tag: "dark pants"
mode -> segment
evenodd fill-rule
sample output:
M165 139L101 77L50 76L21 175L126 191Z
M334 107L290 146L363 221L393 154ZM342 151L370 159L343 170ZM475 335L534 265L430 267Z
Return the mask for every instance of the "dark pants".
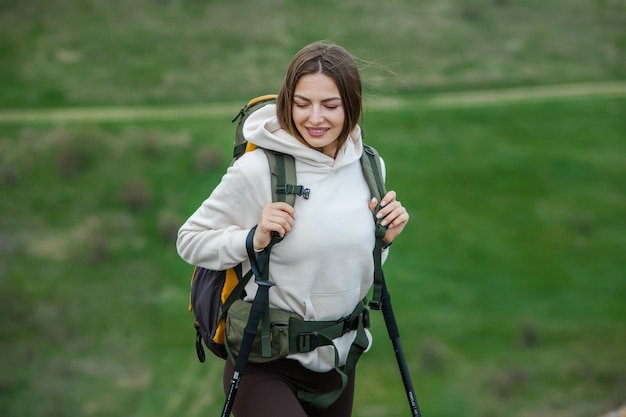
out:
M350 375L348 385L335 403L321 413L316 412L298 401L296 392L302 390L309 392L328 392L340 386L340 376L334 371L323 373L315 372L303 367L300 363L294 360L284 359L266 364L248 364L241 378L239 388L234 402L233 413L235 417L350 417L352 412L355 376L355 371ZM228 392L233 373L233 367L230 361L226 360L223 379L225 393Z

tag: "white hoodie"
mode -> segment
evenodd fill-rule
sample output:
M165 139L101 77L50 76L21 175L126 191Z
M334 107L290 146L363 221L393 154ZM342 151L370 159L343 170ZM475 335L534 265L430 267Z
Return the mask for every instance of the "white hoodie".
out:
M303 144L279 126L275 113L275 105L269 105L252 114L244 124L244 135L247 140L261 147L293 155L295 159L297 183L311 189L310 198L296 197L294 226L284 239L272 248L269 279L276 284L270 291L270 307L296 312L307 320L334 320L347 316L368 293L373 279L374 221L367 204L372 197L361 170L362 139L359 126L354 130L334 159ZM179 230L177 248L181 257L190 264L216 270L223 270L243 262L244 271L249 269L245 244L246 235L258 222L262 208L272 202L268 161L262 150L256 150L245 154L229 168L218 186ZM334 353L331 346L323 346L311 352L289 355L311 370L322 372L330 371L334 364ZM342 365L356 335L354 331L334 340ZM257 286L252 280L246 288L247 300L252 302ZM383 259L388 255L385 249Z

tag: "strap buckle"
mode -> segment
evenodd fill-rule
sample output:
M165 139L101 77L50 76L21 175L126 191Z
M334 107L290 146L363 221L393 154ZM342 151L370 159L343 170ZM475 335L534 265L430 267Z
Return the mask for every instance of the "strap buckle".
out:
M284 184L282 185L276 185L276 194L293 194L301 196L305 199L309 199L310 195L310 188L307 188L301 185Z
M369 328L370 326L370 312L368 308L364 308L361 314L362 316L363 325L365 328Z
M365 308L358 314L356 315L351 314L343 319L338 320L338 323L343 322L343 328L342 335L350 331L353 331L358 329L360 323L362 323L365 328L370 328L370 320L369 309Z
M306 353L310 352L314 350L318 347L318 337L317 333L311 332L302 332L297 335L297 345L298 353Z
M355 330L357 329L359 324L360 314L355 316L351 314L346 317L337 321L340 323L343 322L343 327L342 334L346 334L350 331Z

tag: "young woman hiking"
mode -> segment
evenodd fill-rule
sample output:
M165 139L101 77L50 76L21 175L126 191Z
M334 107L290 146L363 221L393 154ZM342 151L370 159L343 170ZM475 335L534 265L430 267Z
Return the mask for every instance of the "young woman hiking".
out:
M230 167L217 187L180 229L177 244L178 253L188 263L220 271L242 263L245 271L249 266L245 239L254 226L253 247L258 252L270 244L273 232L284 238L272 248L269 267L270 281L275 284L269 291L270 307L295 313L308 321L339 320L350 315L366 296L373 282L374 265L372 253L375 244L373 211L387 228L384 238L383 262L387 256L388 246L403 230L410 216L391 190L378 202L372 198L360 164L363 147L360 128L357 123L362 113L362 93L360 73L352 56L341 46L314 42L300 50L291 61L275 105L265 106L251 115L244 124L244 135L248 141L262 148L278 151L294 157L298 182L311 190L309 199L298 199L294 207L286 203L272 201L267 158L260 149L245 154ZM314 409L308 401L299 398L299 392L324 393L340 385L340 375L334 371L336 354L341 367L345 362L357 332L349 328L344 334L332 340L332 346L321 346L304 353L293 353L284 358L261 364L248 363L242 377L233 411L235 417L320 416L347 417L351 415L354 391L354 371L349 377L346 387L336 401L324 410ZM233 375L233 364L227 359L224 371L224 387L226 391ZM257 285L251 281L246 288L246 301L252 301ZM371 336L367 330L367 340L371 345Z

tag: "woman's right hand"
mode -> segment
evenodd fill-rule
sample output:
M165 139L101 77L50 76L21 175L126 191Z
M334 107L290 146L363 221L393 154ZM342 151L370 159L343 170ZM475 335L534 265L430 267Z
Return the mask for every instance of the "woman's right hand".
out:
M271 233L276 232L282 238L290 231L294 223L294 208L289 204L282 202L275 202L265 206L262 211L258 224L253 237L254 249L259 251L268 246L271 240Z

